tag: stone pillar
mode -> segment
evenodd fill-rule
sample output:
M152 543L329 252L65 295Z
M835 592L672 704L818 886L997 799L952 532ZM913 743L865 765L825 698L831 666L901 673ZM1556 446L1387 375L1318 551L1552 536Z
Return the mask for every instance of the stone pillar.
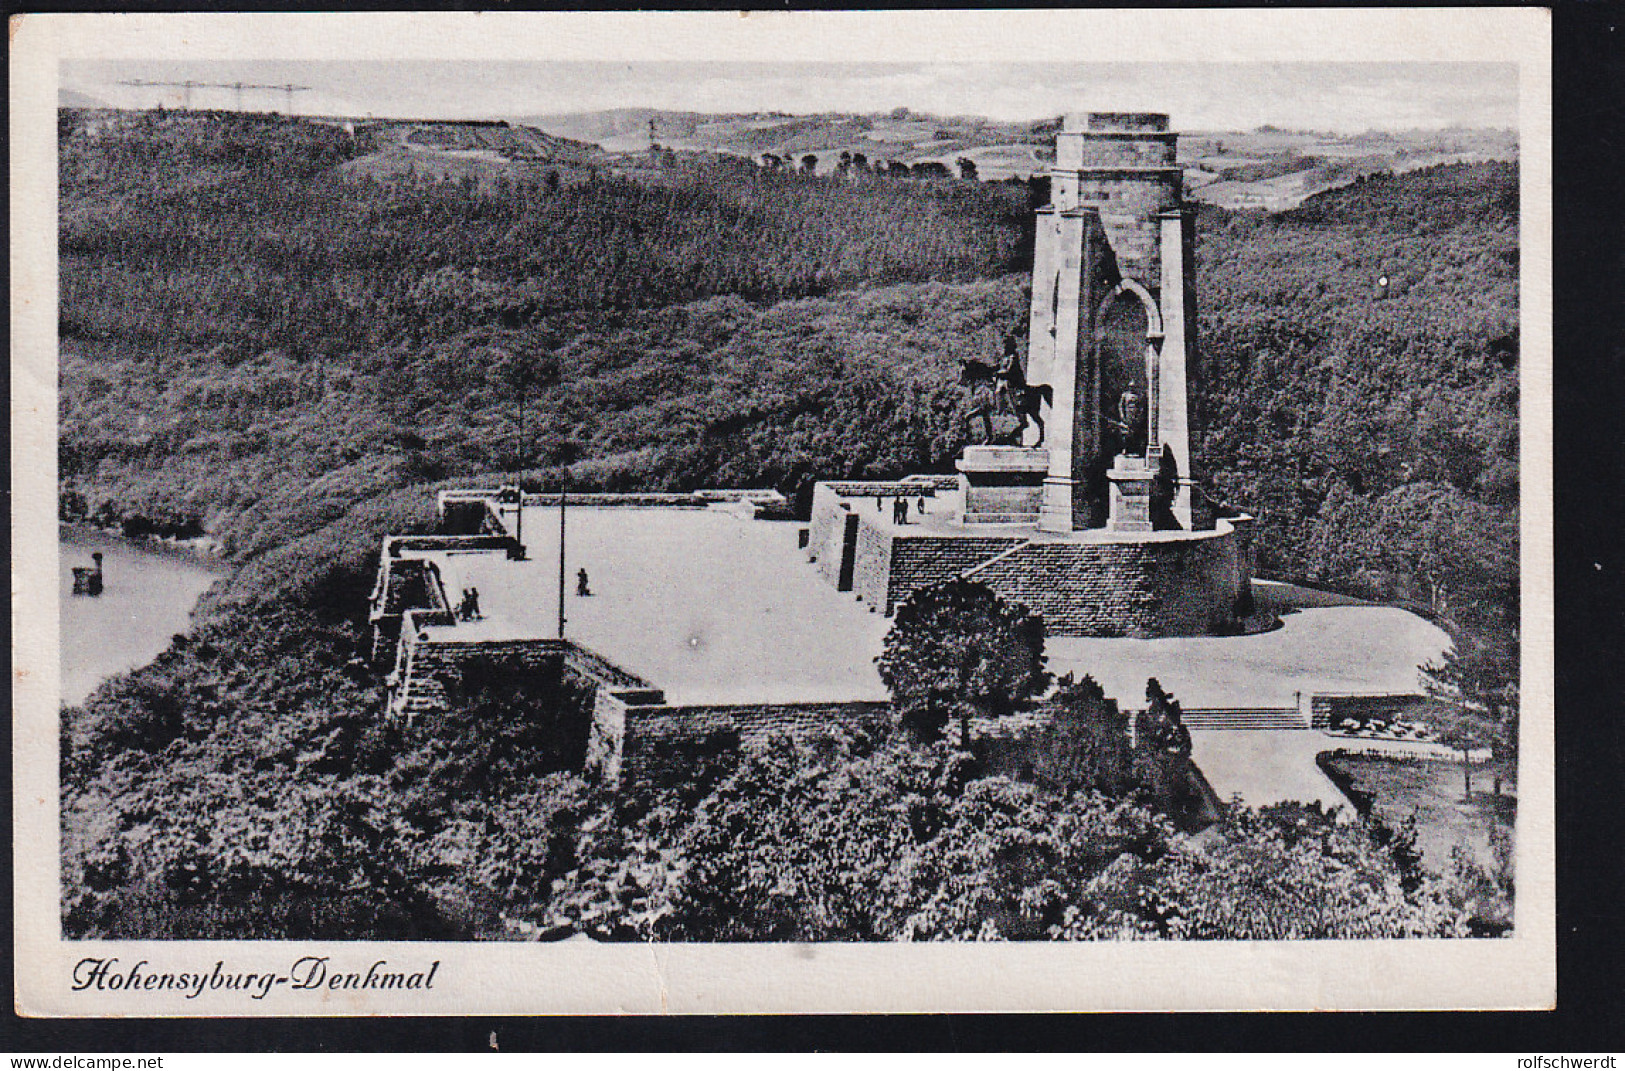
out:
M1029 383L1050 383L1054 365L1056 346L1056 320L1060 271L1060 216L1052 205L1038 208L1035 221L1034 267L1032 281L1028 339L1029 345L1025 374ZM1046 426L1051 414L1045 414Z
M1078 395L1080 371L1087 375L1087 352L1080 344L1092 337L1089 304L1098 215L1091 209L1058 210L1054 336L1054 356L1046 379L1053 392L1053 403L1047 428L1048 466L1038 524L1039 530L1064 533L1075 530L1074 486L1078 483L1073 467L1081 433L1092 435L1092 428L1083 430ZM1077 461L1085 464L1087 459L1078 455Z
M1195 356L1194 337L1193 250L1191 213L1187 208L1160 212L1162 258L1160 298L1164 335L1156 361L1157 381L1155 417L1156 437L1152 441L1170 449L1178 466L1179 480L1171 510L1185 529L1192 528L1192 473L1188 369Z

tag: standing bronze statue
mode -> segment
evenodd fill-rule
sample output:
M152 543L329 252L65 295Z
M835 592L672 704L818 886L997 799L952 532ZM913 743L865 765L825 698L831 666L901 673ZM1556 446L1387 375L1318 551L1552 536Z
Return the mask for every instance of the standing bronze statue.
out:
M1145 397L1132 387L1120 393L1116 419L1108 418L1107 422L1118 437L1119 444L1116 453L1130 455L1146 456L1148 438L1147 411Z

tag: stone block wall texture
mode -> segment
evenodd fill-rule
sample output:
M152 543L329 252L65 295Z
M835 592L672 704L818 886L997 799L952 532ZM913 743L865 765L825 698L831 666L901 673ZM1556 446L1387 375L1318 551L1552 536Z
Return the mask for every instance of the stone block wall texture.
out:
M374 664L380 666L390 661L400 662L399 644L406 615L415 612L421 624L450 612L438 573L431 561L398 557L389 553L386 545L386 552L382 555L369 609L372 634L371 656Z
M967 578L986 584L1001 596L1024 604L1044 617L1049 635L1140 638L1211 634L1233 628L1239 564L1235 542L1227 532L1182 539L1088 543L1060 542L1030 543L967 573Z
M846 522L849 515L845 509L837 509L824 523L813 528L813 533L809 539L809 551L817 565L820 574L830 586L838 586L843 553Z
M1142 133L1137 135L1086 139L1081 147L1081 163L1084 168L1130 167L1135 168L1176 166L1177 133Z
M505 551L513 542L506 536L482 533L477 534L420 535L392 536L386 540L386 557L405 551L471 551L480 550L494 552Z
M844 534L844 517L848 515L889 519L889 500L876 507L876 499L908 498L911 503L921 497L934 499L938 490L956 490L960 483L958 475L913 476L901 481L858 482L854 481L822 482L815 485L809 523L808 551L810 560L820 562L821 570L833 584L838 568L838 553Z
M613 695L609 689L600 688L595 691L591 726L589 730L585 762L585 772L612 783L620 777L621 757L624 744L627 704Z
M830 584L834 585L838 571L846 516L850 513L849 505L826 484L818 484L815 488L809 526L808 552L810 560L817 562L821 573Z
M565 645L556 640L522 640L467 642L441 642L420 640L409 634L404 636L386 703L386 716L410 720L421 714L446 710L452 693L459 687L465 665L477 658L511 663L517 669L536 670L558 663L565 655Z
M1122 132L1149 133L1166 132L1169 127L1169 114L1158 112L1090 111L1083 116L1085 128L1090 132ZM1076 116L1067 116L1063 118L1064 130L1074 130L1078 121Z
M408 633L401 643L388 706L391 716L410 716L430 710L444 709L450 693L455 693L467 664L475 660L488 660L513 666L517 670L537 670L561 663L575 678L634 703L662 702L662 693L650 683L623 670L598 655L565 639L525 639L462 641L438 639L424 640Z
M807 547L809 561L817 561L823 553L828 543L829 531L834 522L834 514L840 511L838 497L828 490L826 485L820 484L815 486L810 510L808 526L809 537Z
M913 487L924 486L936 491L953 491L958 489L960 485L960 477L956 474L921 474L904 477L903 483Z
M888 481L833 481L816 485L815 496L818 488L826 488L835 495L852 498L868 498L872 504L873 496L896 497L914 497L922 493L929 493L935 490L937 477L928 476L918 477L912 476L902 480ZM949 489L957 486L957 479L946 485ZM950 477L939 477L946 480Z
M610 785L620 784L626 771L624 760L629 723L634 725L652 712L665 710L661 704L635 701L638 697L600 685L596 690L588 741L584 772ZM643 777L634 767L634 776Z
M966 483L964 513L966 523L1016 523L1024 520L1029 524L1035 521L1041 509L1043 494L1042 483L1012 479L980 479Z
M876 523L871 518L859 513L857 539L854 554L852 590L872 609L886 610L894 540L890 528Z
M476 534L486 531L490 513L487 501L482 499L442 499L440 503L440 523L442 531L451 534Z
M892 551L884 586L875 588L871 604L889 615L915 591L923 587L953 579L1025 543L1023 537L940 537L906 535L892 538Z
M851 589L869 606L890 614L917 589L967 575L1043 614L1053 635L1148 637L1209 634L1230 629L1235 623L1235 601L1251 574L1229 527L1183 539L1160 539L1137 543L1031 543L1023 536L950 537L915 534L873 520L861 507L862 499L852 499L857 528ZM834 497L816 503L809 547L823 546L816 559L827 582L837 586L846 513Z

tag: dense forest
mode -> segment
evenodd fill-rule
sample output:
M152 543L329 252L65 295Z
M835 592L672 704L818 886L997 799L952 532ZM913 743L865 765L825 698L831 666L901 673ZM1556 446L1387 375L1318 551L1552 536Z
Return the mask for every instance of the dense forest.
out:
M563 770L539 778L536 739L483 739L466 723L390 730L377 722L379 684L361 662L364 604L380 534L428 523L432 488L512 471L609 490L767 484L804 498L813 480L948 471L965 437L955 371L962 356L989 358L1026 313L1029 193L1021 185L762 172L735 162L679 155L655 183L604 174L579 184L382 181L334 170L358 151L340 129L268 116L142 113L101 121L69 110L61 122L60 464L63 517L215 539L241 567L212 597L191 637L63 716L64 856L68 932L195 934L463 936L580 928L611 936L696 934L717 906L677 879L722 821L787 822L772 779L795 775L810 786L798 819L842 860L907 849L914 860L883 916L853 917L850 905L808 905L802 935L901 936L1259 935L1270 913L1201 921L1201 895L1246 870L1214 862L1226 851L1278 872L1306 902L1332 887L1386 890L1363 910L1336 915L1368 933L1447 932L1461 923L1448 887L1413 871L1392 843L1302 812L1234 813L1217 839L1192 844L1148 806L973 777L945 745L924 753L883 734L812 752L790 741L664 799L611 803ZM1493 163L1367 179L1277 216L1204 210L1199 221L1201 479L1209 497L1260 516L1261 573L1417 605L1457 637L1456 661L1434 674L1444 687L1517 699L1517 169ZM1011 923L1017 876L954 830L1003 828L1059 881L1046 907ZM930 829L844 824L843 813L938 813ZM968 903L931 904L930 874L975 874ZM708 879L712 895L749 901L748 867ZM1168 902L1127 904L1130 873L1154 874ZM874 774L855 783L831 772L860 762ZM784 858L772 873L793 885L799 860Z

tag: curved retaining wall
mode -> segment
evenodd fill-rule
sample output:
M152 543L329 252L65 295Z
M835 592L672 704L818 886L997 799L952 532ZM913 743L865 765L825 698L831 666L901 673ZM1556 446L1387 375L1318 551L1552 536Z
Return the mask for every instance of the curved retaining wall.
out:
M1233 632L1252 608L1247 603L1253 569L1253 518L1245 515L1216 519L1210 530L1135 534L1081 533L1071 539L1050 539L1013 526L946 534L912 526L900 528L885 524L870 495L885 495L903 485L874 483L818 484L815 488L807 551L826 581L839 590L851 590L873 609L890 614L917 589L961 576L978 581L1042 614L1051 635L1148 638Z
M1050 635L1147 638L1221 633L1236 628L1238 598L1251 582L1246 556L1231 526L1222 520L1215 531L1186 533L1157 533L1141 540L1117 538L1108 540L1031 542L963 574L1043 615Z

